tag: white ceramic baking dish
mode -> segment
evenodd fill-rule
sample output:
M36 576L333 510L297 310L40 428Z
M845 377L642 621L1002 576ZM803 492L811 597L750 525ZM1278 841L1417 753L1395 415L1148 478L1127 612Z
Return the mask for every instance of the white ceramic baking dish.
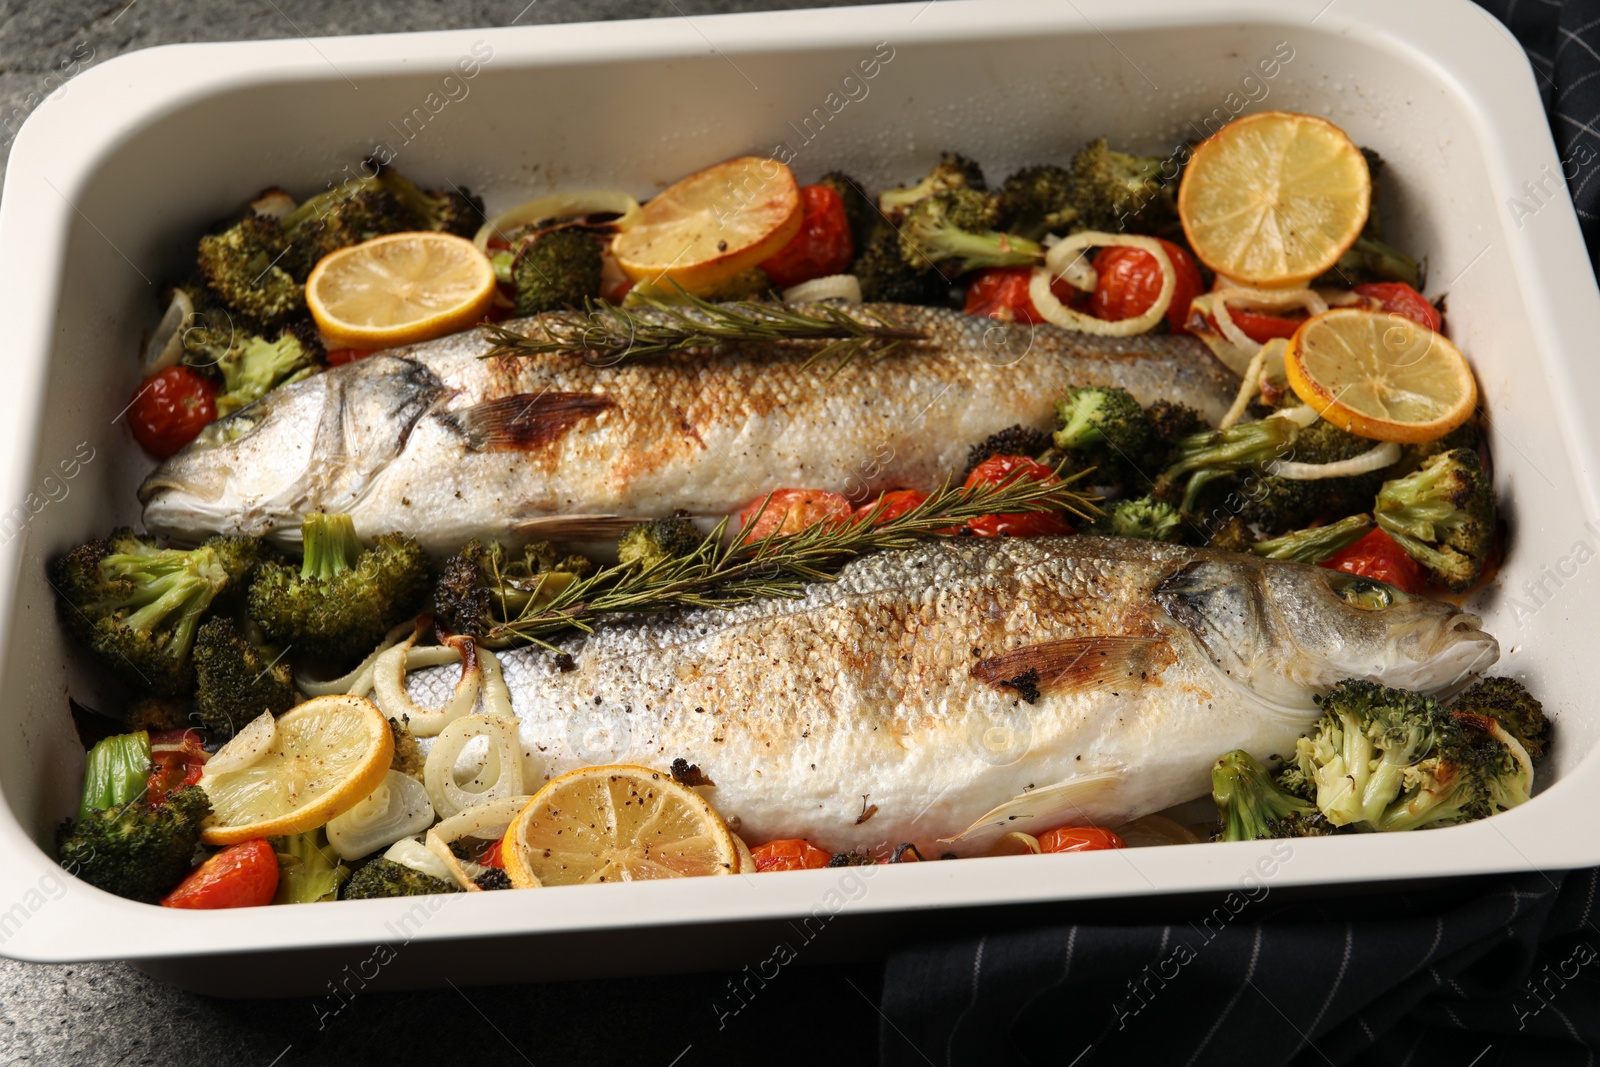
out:
M1028 904L1079 916L1111 899L1136 914L1154 897L1197 898L1230 914L1280 886L1340 889L1400 880L1600 863L1600 836L1585 831L1600 802L1599 716L1587 710L1597 618L1596 443L1585 411L1600 400L1600 301L1560 173L1596 161L1557 158L1528 65L1510 35L1466 0L1246 0L1201 6L1182 0L926 4L381 37L180 46L137 52L89 69L40 107L17 138L0 205L0 304L9 339L0 417L0 954L33 961L129 958L175 982L218 994L324 993L340 985L488 981L736 965L820 938L811 958L879 945L908 930L938 931L961 915L996 921ZM1513 539L1500 579L1478 601L1505 650L1500 669L1525 678L1553 709L1560 734L1534 803L1480 824L1418 834L1139 850L228 912L180 913L122 901L62 875L50 860L53 829L74 807L82 761L65 696L96 697L83 663L61 640L44 566L51 555L118 520L137 520L132 488L147 465L118 416L135 383L133 348L155 314L156 290L203 227L273 181L304 194L346 176L376 148L418 180L468 184L497 208L547 189L620 185L641 196L710 162L741 153L789 153L803 181L840 166L875 184L916 174L944 147L972 154L997 176L1029 161L1058 160L1101 133L1144 151L1169 151L1245 108L1293 108L1327 116L1389 161L1390 224L1401 245L1428 253L1428 295L1448 292L1452 332L1480 373Z

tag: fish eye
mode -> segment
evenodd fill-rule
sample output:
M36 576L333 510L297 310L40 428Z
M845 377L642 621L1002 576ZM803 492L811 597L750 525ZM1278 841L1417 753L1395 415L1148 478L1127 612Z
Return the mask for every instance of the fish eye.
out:
M1330 589L1345 602L1361 610L1372 611L1384 610L1396 603L1397 591L1388 584L1365 577L1337 572L1331 572L1328 581Z

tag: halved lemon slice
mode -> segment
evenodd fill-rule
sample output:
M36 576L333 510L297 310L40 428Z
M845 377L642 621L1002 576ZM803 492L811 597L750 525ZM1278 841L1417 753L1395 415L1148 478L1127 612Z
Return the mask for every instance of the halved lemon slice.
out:
M633 281L661 288L672 282L697 294L770 258L797 234L803 218L798 186L790 168L774 159L740 156L679 180L643 205L638 223L614 236L611 248L620 269Z
M1409 443L1433 440L1464 424L1472 415L1478 398L1475 380L1465 357L1448 339L1400 315L1361 308L1339 308L1308 319L1296 331L1285 358L1286 377L1294 392L1328 421L1356 435L1376 440Z
M306 304L320 331L338 346L370 349L415 343L465 329L481 319L489 309L496 293L494 270L488 258L467 239L439 232L409 232L382 236L332 253L319 261L306 281Z
M198 784L209 796L213 810L201 837L206 844L225 845L257 838L294 834L322 826L366 798L382 783L393 756L393 733L378 707L361 696L325 696L302 703L275 719L270 743L259 747L244 760L228 760L229 768L219 773L204 773Z
M1371 178L1361 151L1340 128L1318 117L1272 110L1238 118L1199 145L1185 170L1177 201L1183 228L1193 250L1214 272L1258 287L1300 285L1329 269L1360 235L1371 205Z
M737 873L741 868L741 857L733 834L706 800L665 773L638 766L618 765L583 768L548 782L508 826L502 844L502 860L514 887L584 884Z

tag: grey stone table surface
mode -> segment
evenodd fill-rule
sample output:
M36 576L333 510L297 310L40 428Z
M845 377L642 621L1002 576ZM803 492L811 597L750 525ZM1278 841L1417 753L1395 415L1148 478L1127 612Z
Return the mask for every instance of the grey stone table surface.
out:
M627 1062L644 1065L812 1061L821 1054L841 1064L875 1060L879 969L874 966L788 968L779 987L720 1028L714 1007L730 976L711 974L660 978L362 995L325 1026L313 1000L229 1001L177 991L121 963L38 967L0 958L0 1065L138 1065L239 1067L470 1062L475 1065ZM61 72L75 73L122 53L167 43L316 36L647 17L682 18L714 12L842 5L836 0L397 0L339 3L328 0L3 0L0 4L0 144L7 153L19 123L61 80Z

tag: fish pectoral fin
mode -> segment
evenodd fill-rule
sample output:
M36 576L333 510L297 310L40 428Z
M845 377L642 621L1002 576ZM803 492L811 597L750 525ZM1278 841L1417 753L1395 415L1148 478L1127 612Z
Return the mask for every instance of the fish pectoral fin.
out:
M477 452L522 451L536 450L557 441L578 422L595 417L616 404L604 394L544 391L539 393L520 393L485 401L447 415L446 420L463 435L469 448Z
M1087 822L1082 807L1109 790L1121 785L1128 776L1125 767L1077 775L1064 781L1024 792L989 811L960 833L940 840L947 842L959 841L984 831L1019 830L1032 833L1048 829L1072 820Z
M612 515L569 515L516 519L512 520L512 529L518 536L539 540L576 541L598 541L615 540L639 522L639 519Z
M970 667L970 676L995 688L1012 690L1032 704L1042 694L1081 691L1126 680L1143 681L1159 673L1175 659L1167 642L1162 638L1110 635L1057 640L1022 646L987 658Z

